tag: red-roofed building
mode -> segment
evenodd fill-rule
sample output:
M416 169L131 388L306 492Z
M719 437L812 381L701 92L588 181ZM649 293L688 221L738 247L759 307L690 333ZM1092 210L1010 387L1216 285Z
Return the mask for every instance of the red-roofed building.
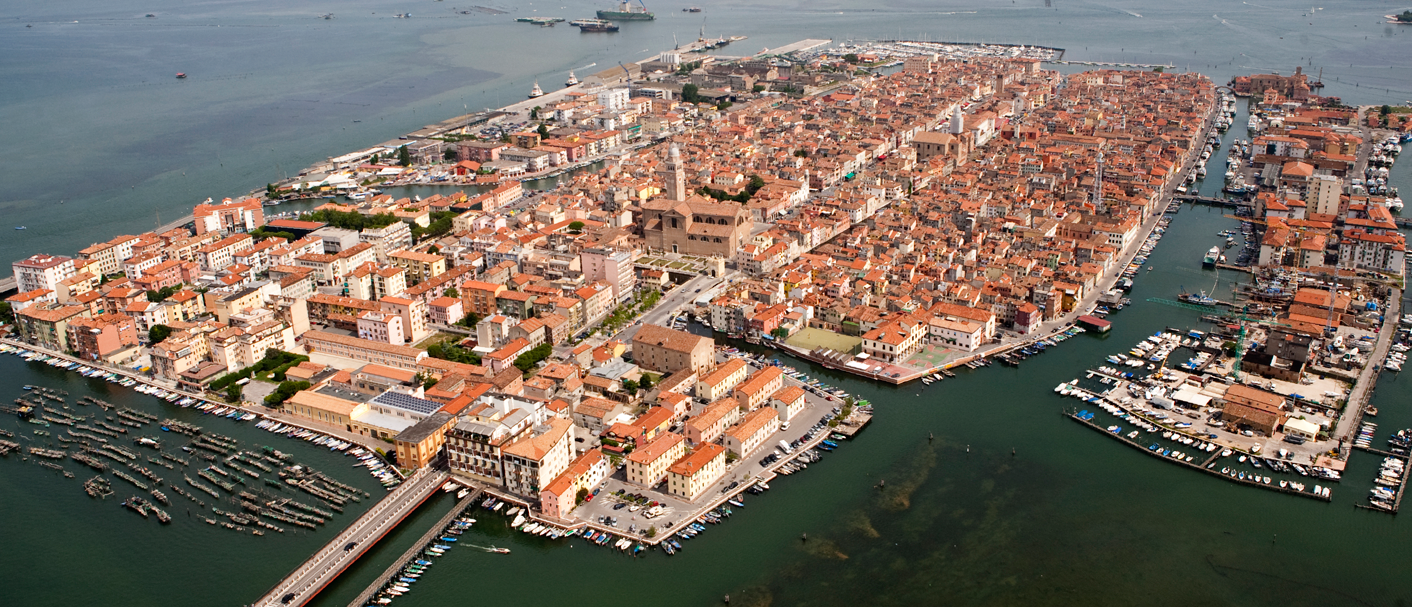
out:
M723 476L725 472L726 448L716 444L706 444L675 462L668 470L668 493L691 502L698 498Z

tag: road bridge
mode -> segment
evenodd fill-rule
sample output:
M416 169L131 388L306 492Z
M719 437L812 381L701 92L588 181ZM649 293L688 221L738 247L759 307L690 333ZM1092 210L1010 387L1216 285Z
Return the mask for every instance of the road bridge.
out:
M449 473L428 467L418 471L378 502L358 519L255 602L254 607L302 606L306 604L431 496L449 479Z

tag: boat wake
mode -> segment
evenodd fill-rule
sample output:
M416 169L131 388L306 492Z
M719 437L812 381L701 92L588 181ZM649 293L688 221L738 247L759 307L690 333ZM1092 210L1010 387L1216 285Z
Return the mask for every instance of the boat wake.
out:
M507 548L499 548L494 546L490 546L468 545L468 546L482 550L488 553L492 553L509 554L510 550Z

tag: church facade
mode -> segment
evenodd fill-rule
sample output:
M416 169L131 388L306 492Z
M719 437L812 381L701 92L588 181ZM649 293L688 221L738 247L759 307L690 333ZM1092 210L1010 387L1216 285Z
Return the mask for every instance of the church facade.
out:
M751 213L745 205L730 202L719 203L686 193L684 164L675 144L669 151L667 160L660 174L665 184L664 197L644 203L640 220L645 244L649 249L684 254L731 258L749 237L752 226Z

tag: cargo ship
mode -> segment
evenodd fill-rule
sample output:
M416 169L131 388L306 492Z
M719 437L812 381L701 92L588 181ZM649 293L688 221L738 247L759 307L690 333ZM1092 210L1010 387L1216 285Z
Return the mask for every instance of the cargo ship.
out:
M583 19L572 21L570 24L580 28L581 32L616 32L620 29L617 24L601 19Z
M597 19L606 20L631 21L644 21L655 20L655 15L647 10L644 4L639 0L639 4L642 8L634 8L629 1L625 0L620 2L617 10L597 10Z

